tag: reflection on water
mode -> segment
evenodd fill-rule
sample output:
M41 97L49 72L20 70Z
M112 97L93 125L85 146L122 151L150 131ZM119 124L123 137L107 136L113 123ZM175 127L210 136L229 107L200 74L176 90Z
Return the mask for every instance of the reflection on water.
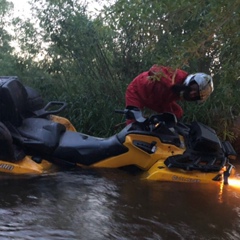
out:
M231 178L229 180L229 185L233 187L238 188L240 189L240 176L235 177Z
M0 239L82 239L86 240L117 239L125 240L142 239L185 239L225 239L240 239L240 189L232 185L224 186L218 183L210 185L205 184L165 183L147 181L140 180L120 170L106 170L90 171L83 170L76 172L61 172L47 176L26 178L14 178L4 177L0 178L1 197L0 202Z

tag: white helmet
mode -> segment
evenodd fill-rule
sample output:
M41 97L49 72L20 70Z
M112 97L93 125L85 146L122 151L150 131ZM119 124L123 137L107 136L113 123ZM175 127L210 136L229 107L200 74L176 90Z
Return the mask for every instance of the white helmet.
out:
M197 83L199 87L199 91L200 101L201 102L205 101L210 95L213 92L214 88L213 84L213 80L211 76L204 73L194 73L196 74L192 74L188 75L184 82L184 85L189 86L193 83Z

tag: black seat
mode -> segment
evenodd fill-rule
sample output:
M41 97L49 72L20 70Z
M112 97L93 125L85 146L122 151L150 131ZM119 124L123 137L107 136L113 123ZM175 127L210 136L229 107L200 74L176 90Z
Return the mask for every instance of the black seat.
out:
M41 150L48 153L55 149L59 142L61 134L66 130L65 126L47 119L48 114L56 114L66 107L66 103L57 101L48 103L47 105L43 107L42 101L39 101L38 97L34 92L32 100L37 100L37 107L34 102L34 107L30 107L33 104L29 104L29 93L33 93L33 90L24 87L17 77L0 77L0 121L2 121L9 130L14 143L21 146L25 150L31 149L34 150ZM57 105L61 107L57 109L51 109Z
M42 118L27 118L22 121L21 127L15 128L14 131L11 131L14 140L22 145L28 154L30 150L33 151L39 151L43 153L50 153L58 146L60 139L61 135L66 131L66 127L63 125L59 123L50 121L50 120Z
M23 120L22 113L24 113L26 109L25 108L27 105L27 94L26 90L22 84L15 78L12 78L8 79L1 79L0 84L0 108L1 112L0 119L2 121L8 121L12 123L12 124L16 126L20 126Z
M14 144L13 146L13 140L11 135L9 131L6 127L1 121L0 124L0 160L11 161L13 162L21 159L25 157L25 153L17 148Z
M30 117L46 118L49 114L56 114L62 111L67 105L65 102L53 101L46 104L46 106L42 107L42 101L36 109L31 106L33 104L29 104L29 98L31 101L29 94L33 92L32 90L30 91L25 87L22 84L17 77L0 77L0 121L6 122L10 122L12 124L17 127L21 126L23 119ZM41 106L42 108L38 107Z

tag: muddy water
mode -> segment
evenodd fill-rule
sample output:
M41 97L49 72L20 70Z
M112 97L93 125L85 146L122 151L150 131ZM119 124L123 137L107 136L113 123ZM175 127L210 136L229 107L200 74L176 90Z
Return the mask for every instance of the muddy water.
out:
M223 186L217 183L213 185L184 183L164 183L139 180L135 177L119 170L91 171L81 170L77 172L68 171L40 177L21 177L10 178L6 176L0 176L0 183L1 194L0 203L0 239L79 239L94 240L119 239L124 240L155 239L168 239L172 240L177 239L204 239L228 240L240 239L240 187L231 185Z

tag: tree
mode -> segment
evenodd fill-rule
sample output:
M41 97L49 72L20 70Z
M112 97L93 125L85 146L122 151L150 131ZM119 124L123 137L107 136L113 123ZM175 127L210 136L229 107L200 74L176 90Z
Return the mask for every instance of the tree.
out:
M9 27L11 22L10 21L11 12L13 8L13 4L12 3L5 0L0 0L0 69L1 75L14 75L14 69L13 71L16 62L13 53L14 48L11 45L12 38L11 33L7 30Z
M42 62L40 59L37 63L44 73L44 77L34 78L45 96L55 97L67 100L69 104L69 115L79 129L83 128L89 133L96 131L100 124L105 126L104 133L109 132L109 127L108 120L98 117L104 114L111 115L122 94L120 90L122 86L120 81L116 81L110 61L110 52L105 51L105 45L112 41L107 36L108 42L106 40L106 34L109 28L103 27L101 19L92 20L88 15L86 11L86 5L81 4L77 1L68 0L70 1L33 1L33 7L32 12L36 14L39 24L39 28L32 36L26 34L26 26L26 22L20 35L22 49L26 53L24 56L25 61L34 59L29 54L31 49L37 49L37 43L40 42L45 46L45 56ZM32 42L34 46L30 48L26 44ZM24 26L23 24L18 26Z
M105 15L105 20L115 31L116 51L115 56L120 56L115 60L122 66L121 70L123 77L130 81L139 71L147 69L154 63L164 64L182 68L189 72L197 72L201 71L209 73L214 77L215 89L214 93L206 104L197 106L188 104L183 104L185 111L185 121L197 119L213 126L225 137L232 135L227 130L231 121L229 111L233 106L239 111L239 101L233 96L238 96L238 88L235 87L236 81L239 77L239 63L235 60L239 58L239 41L240 1L227 1L220 0L208 1L210 0L192 1L186 0L174 1L166 0L160 1L118 0L115 4L107 9ZM230 123L222 125L224 120Z
M119 0L104 9L99 16L93 19L87 12L87 3L81 3L76 0L57 1L53 0L32 0L32 11L35 15L35 22L40 23L37 28L29 21L15 21L21 53L18 57L18 67L21 71L22 76L32 84L38 85L45 97L64 99L69 103L69 115L79 129L93 133L109 133L109 126L113 124L112 109L124 106L124 93L129 82L140 72L150 68L152 64L157 63L183 69L191 73L201 71L209 73L213 76L215 85L214 93L204 105L182 104L185 110L184 121L190 121L197 119L214 127L219 133L223 133L224 138L232 135L228 130L231 123L230 111L234 106L234 110L237 114L240 110L238 95L239 61L239 41L240 1L208 0L181 0L177 1L165 0L160 1L154 0ZM103 127L99 131L99 125Z

